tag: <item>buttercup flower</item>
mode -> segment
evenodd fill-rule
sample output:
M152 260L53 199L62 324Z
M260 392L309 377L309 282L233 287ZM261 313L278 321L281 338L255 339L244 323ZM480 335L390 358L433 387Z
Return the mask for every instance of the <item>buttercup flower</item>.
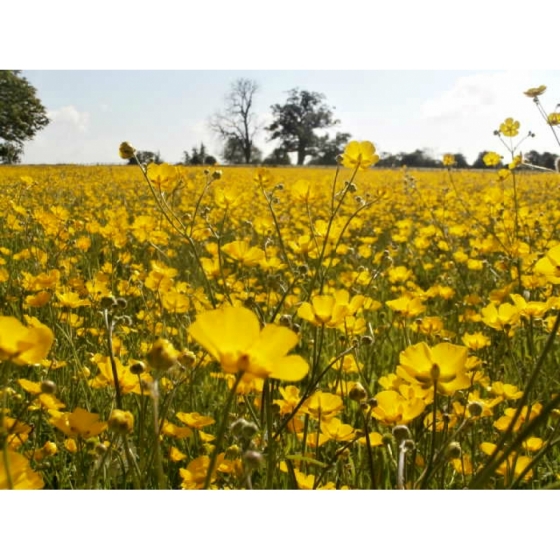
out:
M487 152L483 157L483 161L485 165L490 167L498 165L501 162L502 156L494 152Z
M500 125L499 130L504 136L509 137L514 137L518 135L519 131L520 123L512 118L508 118Z
M298 336L288 328L269 323L261 330L258 318L252 311L241 307L225 307L200 314L189 330L189 334L219 362L224 372L233 373L243 372L262 378L270 377L276 379L293 382L301 380L307 375L309 367L302 357L295 355L285 355L298 343Z
M366 141L361 142L355 141L351 141L346 147L342 159L342 165L348 168L364 170L371 166L376 164L379 160L375 147L372 142Z
M459 346L448 343L441 343L431 347L422 342L403 350L400 355L400 364L397 368L397 375L402 378L412 383L418 383L424 388L436 387L438 392L449 395L460 389L464 389L470 386L471 382L466 373L466 364L468 351L466 347Z
M529 89L524 92L525 95L532 98L536 98L541 95L545 92L547 88L545 85L541 85L541 86Z
M453 154L444 154L443 159L443 165L446 167L450 167L456 165L456 160Z
M54 341L54 335L51 329L37 321L35 326L26 327L19 322L16 318L4 316L0 318L0 361L5 361L9 360L18 365L34 365L46 358Z
M107 422L99 422L99 414L91 413L81 407L77 407L72 413L60 413L56 411L49 411L52 416L51 423L69 437L74 438L79 436L85 439L96 436L107 429Z

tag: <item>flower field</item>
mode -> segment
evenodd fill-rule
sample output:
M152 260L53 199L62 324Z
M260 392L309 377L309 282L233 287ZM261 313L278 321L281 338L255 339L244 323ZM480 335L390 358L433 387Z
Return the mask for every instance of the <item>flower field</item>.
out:
M163 165L104 167L0 167L0 488L158 489L366 489L545 488L559 485L560 368L558 331L560 324L560 180L557 174L524 171L515 160L503 170L457 171L448 157L445 170L374 169L378 157L371 143L350 142L337 168L210 168Z

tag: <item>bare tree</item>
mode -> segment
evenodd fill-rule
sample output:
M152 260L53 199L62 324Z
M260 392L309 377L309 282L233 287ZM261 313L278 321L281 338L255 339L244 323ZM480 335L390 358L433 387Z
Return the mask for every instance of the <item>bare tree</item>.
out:
M225 99L226 104L223 112L219 112L211 117L209 125L211 130L219 136L231 148L234 144L242 154L245 163L250 163L254 153L254 146L253 141L255 134L263 127L257 121L253 109L254 97L260 87L256 82L248 79L240 78L232 83L230 91Z

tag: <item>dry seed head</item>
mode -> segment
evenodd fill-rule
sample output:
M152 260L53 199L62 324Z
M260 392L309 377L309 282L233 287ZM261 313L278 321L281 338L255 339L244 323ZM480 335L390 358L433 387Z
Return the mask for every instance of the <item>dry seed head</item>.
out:
M246 450L243 456L245 462L248 468L252 470L259 468L263 461L263 458L262 454L254 450Z
M105 309L109 309L113 308L117 306L117 299L113 296L105 296L100 299L100 304L101 308Z
M412 451L415 449L415 442L411 439L406 439L401 443L402 447L402 448L405 452Z

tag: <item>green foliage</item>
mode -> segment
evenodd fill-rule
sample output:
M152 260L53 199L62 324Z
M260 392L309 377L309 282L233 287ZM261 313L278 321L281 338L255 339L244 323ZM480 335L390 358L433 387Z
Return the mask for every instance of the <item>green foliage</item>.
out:
M251 149L251 155L249 160L247 161L242 144L238 139L232 138L227 138L222 155L225 162L232 164L240 164L244 163L257 164L261 162L262 158L262 153L260 149L253 145Z
M339 123L335 119L331 108L324 103L325 96L320 93L296 89L290 90L288 100L282 105L277 103L271 107L274 118L274 122L265 129L271 133L270 140L280 140L282 150L288 153L297 152L297 165L303 165L306 157L315 155L318 142L318 137L314 131L331 127Z
M280 165L291 165L291 161L289 156L287 152L281 148L275 148L263 161L263 165L273 165L271 166Z
M540 153L534 150L532 150L524 154L524 160L533 165L549 169L555 169L555 162L558 156L549 152Z
M49 123L45 108L37 97L35 88L22 76L20 71L10 70L0 70L0 137L3 141L0 145L0 162L7 163L18 163L23 152L23 143L33 138L35 134Z
M164 161L161 157L160 152L144 151L139 151L135 153L139 163L143 165L147 165L149 163L153 163L160 164ZM128 162L129 165L137 165L137 162L135 158L131 158Z
M199 147L193 147L190 156L187 151L183 152L184 156L183 165L213 165L217 162L216 158L208 153L205 146L202 142Z
M337 132L334 138L330 138L329 135L318 137L315 152L315 156L307 163L310 165L317 165L332 166L336 165L336 157L343 153L346 145L350 141L351 134Z

